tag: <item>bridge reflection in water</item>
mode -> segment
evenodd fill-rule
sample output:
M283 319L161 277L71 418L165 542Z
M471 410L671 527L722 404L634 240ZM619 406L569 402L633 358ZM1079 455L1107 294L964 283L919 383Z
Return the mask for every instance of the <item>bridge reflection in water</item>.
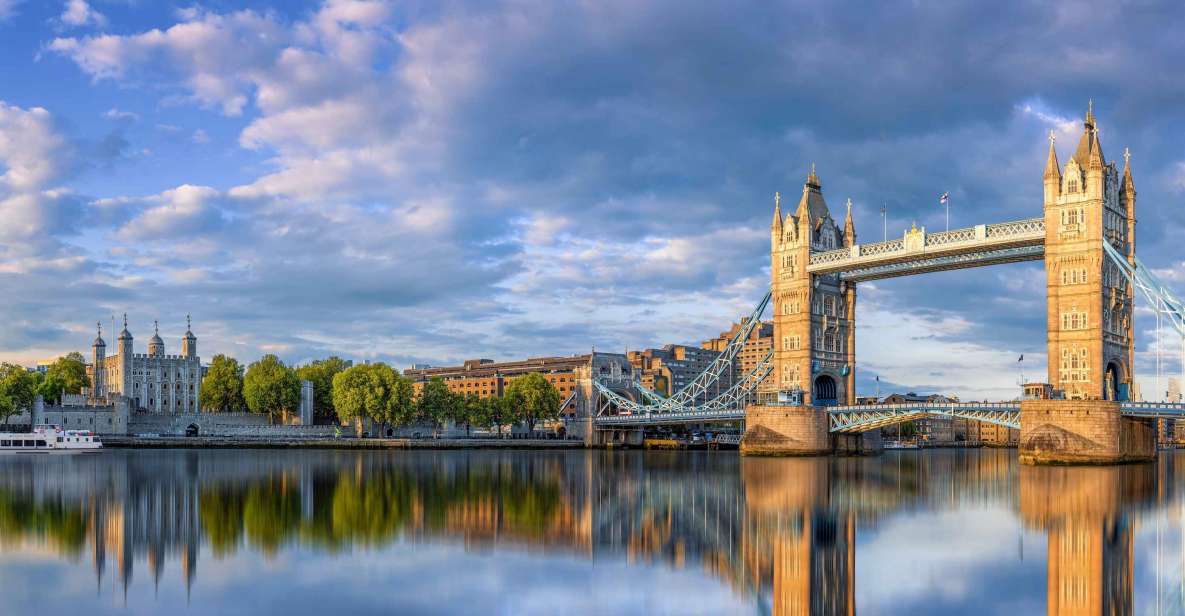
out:
M700 570L725 584L762 614L856 614L861 555L856 536L873 537L889 519L917 510L957 512L966 508L991 507L1012 512L1030 532L1047 536L1047 614L1130 614L1136 604L1134 537L1140 526L1166 512L1180 513L1172 456L1154 464L1091 468L1020 467L1013 452L986 450L890 454L880 458L741 458L721 454L568 452L564 453L428 452L399 455L333 452L113 452L95 457L7 459L0 461L0 555L33 549L92 561L99 590L122 594L141 576L158 585L166 568L178 567L188 592L200 595L198 555L220 561L248 551L273 559L289 550L308 549L333 554L355 547L393 547L409 543L459 543L470 551L502 547L562 553L581 559L624 559L635 564Z

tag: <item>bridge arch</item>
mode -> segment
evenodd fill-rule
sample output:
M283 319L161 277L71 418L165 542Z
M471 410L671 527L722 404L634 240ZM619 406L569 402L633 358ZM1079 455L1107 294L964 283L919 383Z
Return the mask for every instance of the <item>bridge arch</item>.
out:
M1103 386L1103 398L1107 400L1120 400L1126 397L1121 390L1121 383L1127 382L1126 381L1122 362L1114 358L1106 364L1104 381Z
M822 374L814 379L814 383L812 399L816 405L825 406L832 406L838 404L838 386L836 380L828 374Z

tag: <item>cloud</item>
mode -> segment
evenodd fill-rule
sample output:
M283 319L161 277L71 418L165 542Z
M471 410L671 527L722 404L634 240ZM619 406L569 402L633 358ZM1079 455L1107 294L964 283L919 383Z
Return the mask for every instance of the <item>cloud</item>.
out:
M223 161L180 155L147 197L113 193L85 204L86 216L104 221L85 238L99 275L153 310L152 298L167 296L210 307L209 328L244 354L267 342L307 355L326 349L437 363L477 355L506 357L703 340L749 309L768 285L768 227L775 190L792 201L812 160L817 163L833 213L851 196L860 239L899 234L914 221L932 230L945 224L934 197L949 189L955 226L1038 216L1048 131L1054 130L1063 159L1074 144L1086 99L1094 97L1109 152L1130 143L1140 156L1141 254L1150 263L1173 253L1173 196L1183 189L1176 140L1185 85L1162 79L1185 59L1185 46L1172 33L1180 18L1170 6L1095 7L1143 35L1117 36L1107 24L1054 5L1030 1L999 11L972 4L913 8L796 2L726 4L616 1L564 6L530 1L474 4L330 2L302 11L186 9L160 28L119 24L123 33L59 37L46 46L100 85L109 81L138 96L197 106L211 123L164 117L158 127L175 144L201 141L196 130L238 130L238 148ZM1040 356L1044 311L1040 267L1019 265L862 284L858 311L876 329L860 329L863 376L882 371L915 387L964 382L967 395L1006 395L1016 353ZM877 348L913 342L959 356L947 367L931 356L905 361Z
M106 119L119 122L134 122L139 120L139 115L133 112L125 111L116 108L112 108L103 113L103 117Z
M60 17L61 22L67 26L80 27L91 25L98 28L104 28L107 24L107 18L102 14L95 10L84 0L67 0L64 10Z

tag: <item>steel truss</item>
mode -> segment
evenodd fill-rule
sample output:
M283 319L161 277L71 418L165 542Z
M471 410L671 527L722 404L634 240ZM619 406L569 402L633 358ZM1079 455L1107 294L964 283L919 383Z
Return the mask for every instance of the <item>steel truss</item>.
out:
M1157 313L1166 316L1173 327L1180 335L1185 336L1185 303L1181 302L1138 258L1133 256L1134 264L1129 262L1127 258L1120 254L1108 241L1104 241L1103 246L1106 253L1133 286L1139 289Z
M731 412L741 419L744 413L744 407L753 397L756 389L772 370L772 360L773 354L771 350L757 366L726 391L703 404L670 410L662 405L636 402L621 395L599 381L593 379L593 385L602 400L597 410L597 423L662 423L667 422L676 416L687 417L719 418ZM628 415L605 415L606 411L613 406L628 412Z
M840 279L849 282L860 282L939 271L951 270L1042 259L1044 255L1044 245L1026 246L979 250L972 252L922 258L880 265L859 266L840 272Z
M934 403L883 405L870 405L835 407L828 410L831 432L848 433L862 432L912 420L935 416L939 417L968 419L1018 429L1020 428L1020 402L1000 403Z

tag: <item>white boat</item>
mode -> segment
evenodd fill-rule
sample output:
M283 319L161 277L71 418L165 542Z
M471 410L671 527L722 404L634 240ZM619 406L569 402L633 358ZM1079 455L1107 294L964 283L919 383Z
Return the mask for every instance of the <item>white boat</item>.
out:
M58 425L38 425L29 433L16 433L0 432L0 453L74 453L95 452L103 449L100 437L88 430L64 430Z

